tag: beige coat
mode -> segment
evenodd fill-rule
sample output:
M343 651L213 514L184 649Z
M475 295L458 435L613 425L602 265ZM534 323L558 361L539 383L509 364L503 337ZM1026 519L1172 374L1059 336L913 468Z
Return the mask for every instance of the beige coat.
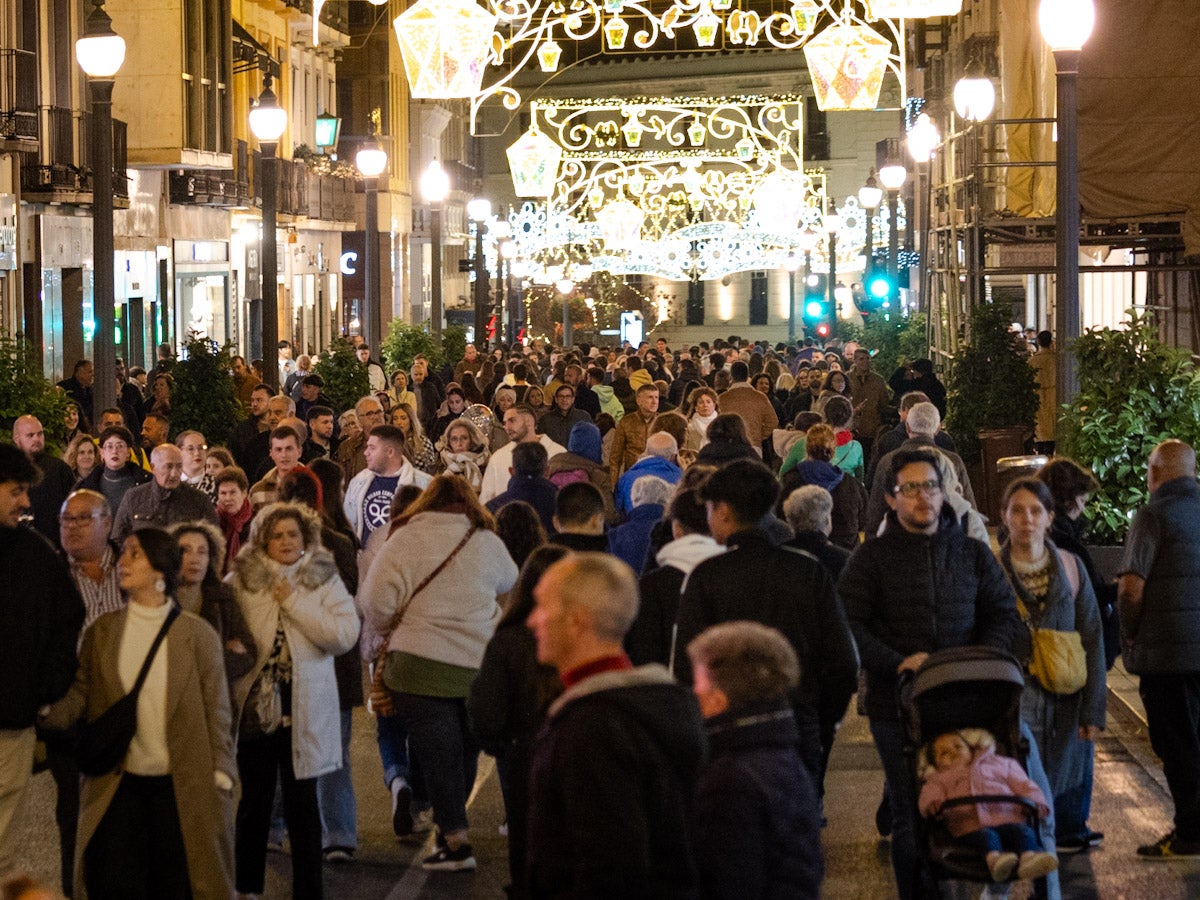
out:
M1039 405L1035 430L1035 440L1039 442L1055 441L1058 413L1056 398L1056 366L1055 351L1044 348L1040 349L1029 357L1029 363L1034 370L1038 386Z
M230 900L234 891L233 830L238 771L233 747L229 699L220 639L210 625L192 613L182 612L170 628L165 642L168 662L166 732L173 786L187 859L192 895L196 900ZM67 728L82 717L91 722L126 694L118 673L119 648L125 626L125 609L101 616L84 634L76 680L67 695L52 707L45 724L52 728ZM124 772L120 769L107 775L82 778L74 880L76 900L87 900L83 854L115 794ZM214 772L224 772L236 786L233 791L220 791L214 784Z

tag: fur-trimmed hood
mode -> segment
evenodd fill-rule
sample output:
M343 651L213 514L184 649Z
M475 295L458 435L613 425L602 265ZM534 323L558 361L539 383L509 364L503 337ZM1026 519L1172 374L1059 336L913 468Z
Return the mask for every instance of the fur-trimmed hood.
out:
M333 554L321 544L321 522L316 512L305 506L292 503L273 503L265 506L257 513L251 525L250 540L239 552L232 564L232 574L236 585L252 592L266 591L275 582L280 566L266 555L265 539L261 534L264 522L273 518L275 513L285 508L297 512L300 518L305 541L305 553L295 569L295 581L309 591L319 587L339 576Z

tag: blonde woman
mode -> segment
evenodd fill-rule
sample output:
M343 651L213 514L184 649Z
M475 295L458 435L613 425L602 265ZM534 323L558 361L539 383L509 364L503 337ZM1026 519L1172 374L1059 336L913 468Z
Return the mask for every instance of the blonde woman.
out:
M686 402L686 407L689 412L688 423L683 448L695 452L704 447L709 441L707 433L708 427L719 415L719 401L715 391L707 387L697 387L691 391Z
M392 386L387 393L392 406L404 403L408 404L415 409L417 401L416 396L408 387L408 377L406 371L398 370L392 376Z
M406 403L401 403L394 406L391 413L391 424L400 429L404 434L406 445L414 466L427 474L434 475L437 470L438 456L433 444L425 434L413 405Z
M490 457L490 451L484 438L477 427L470 420L461 418L453 421L446 429L437 446L439 457L439 474L449 474L458 475L466 479L477 494L481 491L484 470Z
M100 463L99 452L93 438L88 434L81 432L71 439L63 455L63 460L79 480L86 478Z

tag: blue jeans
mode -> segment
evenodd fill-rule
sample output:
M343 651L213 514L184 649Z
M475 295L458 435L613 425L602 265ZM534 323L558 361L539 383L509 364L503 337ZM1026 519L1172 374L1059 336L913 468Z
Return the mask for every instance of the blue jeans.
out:
M981 829L961 836L955 842L967 849L976 851L981 855L1003 851L1021 853L1040 849L1039 840L1033 829L1026 825L1014 824L1006 824Z
M408 735L403 719L399 714L390 716L376 716L376 737L383 770L383 779L386 787L390 790L392 782L397 778L403 778L411 783L410 772L410 761L408 749Z
M341 769L317 777L317 792L321 816L323 847L327 849L332 847L357 849L356 799L351 775L350 756L350 746L352 719L352 710L342 710L340 723L343 764Z
M433 697L397 692L393 697L398 716L407 729L412 756L419 763L433 811L434 822L442 834L467 830L466 802L473 788L476 775L479 750L468 721L465 699Z
M915 837L916 811L915 776L904 753L903 728L898 721L872 719L869 724L882 764L893 811L892 854L893 867L901 900L911 900L915 895L915 879L918 854ZM1047 798L1053 797L1032 733L1022 720L1020 733L1029 743L1030 751L1026 767L1028 775L1039 787ZM1055 833L1053 807L1051 814L1039 820L1039 833L1043 849L1055 853ZM1062 900L1057 871L1047 876L1047 900Z
M1057 792L1053 799L1058 837L1065 840L1084 838L1088 831L1087 823L1090 812L1094 774L1094 743L1074 736L1060 758L1060 772L1056 773Z

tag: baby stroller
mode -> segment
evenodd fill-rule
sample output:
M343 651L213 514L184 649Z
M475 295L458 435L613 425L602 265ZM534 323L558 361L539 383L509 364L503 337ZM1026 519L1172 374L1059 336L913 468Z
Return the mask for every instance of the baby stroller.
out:
M905 751L910 773L918 790L918 758L923 746L942 733L970 728L987 730L994 736L997 753L1016 759L1026 770L1030 746L1020 733L1020 701L1024 685L1023 670L1009 654L989 647L970 646L933 652L917 671L901 683L900 715L905 734ZM916 897L941 897L940 881L966 881L992 884L992 876L982 855L959 848L940 816L926 820L917 813L916 837L918 851ZM943 808L980 802L1004 802L1025 808L1032 829L1038 833L1039 819L1037 806L1024 798L990 795L949 800ZM1034 882L1036 896L1046 896L1046 880L1043 876Z

